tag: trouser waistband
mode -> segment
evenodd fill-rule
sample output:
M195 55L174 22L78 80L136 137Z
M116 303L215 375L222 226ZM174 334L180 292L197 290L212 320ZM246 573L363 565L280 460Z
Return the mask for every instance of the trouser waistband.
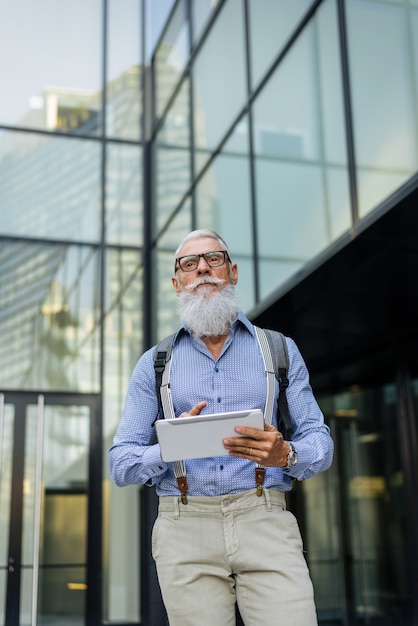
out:
M276 490L264 489L261 497L257 496L256 489L236 494L228 494L217 496L188 496L188 504L182 504L180 496L159 496L159 512L173 512L175 517L184 513L190 513L215 514L219 513L223 514L230 512L262 506L271 511L273 505L286 509L286 504L285 493Z

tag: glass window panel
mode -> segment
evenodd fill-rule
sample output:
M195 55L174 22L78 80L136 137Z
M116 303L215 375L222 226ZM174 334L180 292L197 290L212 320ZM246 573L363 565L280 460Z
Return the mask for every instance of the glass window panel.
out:
M142 327L143 318L142 307L142 291L143 281L142 256L139 251L109 249L106 256L105 337L104 388L103 449L108 450L111 445L122 411L128 383L135 365L143 350ZM140 562L140 512L138 502L138 487L118 488L110 481L108 471L108 461L106 453L103 458L104 492L104 557L103 561L104 621L123 623L140 622Z
M84 392L93 392L99 390L99 360L100 356L99 315L99 259L95 248L3 242L0 248L0 386L11 389L68 390Z
M323 475L316 476L302 485L305 499L304 517L310 520L307 530L306 545L309 565L314 585L320 623L332 622L377 621L382 620L389 624L401 621L406 624L412 622L411 581L408 575L408 552L404 498L404 480L397 429L398 409L394 384L374 389L359 389L357 384L354 392L319 398L320 405L334 421L333 435L339 462ZM345 512L342 521L339 514L341 510ZM332 580L329 575L332 570L334 574Z
M237 290L243 310L248 310L255 304L254 287L252 228L250 173L248 150L248 130L247 117L238 126L235 132L220 154L216 157L196 186L197 228L207 228L215 230L227 243L231 253L232 261L238 263L239 271L239 280L237 286Z
M409 19L411 14L406 8L379 3L354 0L346 5L349 43L352 101L358 181L359 212L362 217L407 180L418 168L417 123L417 112L414 103L414 87L417 83L417 69L414 73L411 55L412 44Z
M146 4L146 31L147 35L146 40L146 61L148 62L153 55L154 49L160 36L168 16L176 0L158 0L157 2L154 0L145 0Z
M156 116L160 117L166 106L183 71L189 56L189 25L186 15L186 5L184 0L181 0L175 10L170 20L169 24L157 49L155 55L155 82Z
M325 4L319 11L280 65L254 103L254 117L256 160L256 183L260 292L264 298L350 227L351 219L346 161L346 155L338 46L335 4Z
M415 98L415 102L418 102L418 10L411 9L410 14L410 24L412 31L412 43L413 65L415 69L414 74ZM418 114L416 114L416 119L418 118ZM416 2L418 6L418 0Z
M7 235L48 238L62 240L99 241L101 228L100 190L101 146L96 142L92 141L14 132L0 132L0 234Z
M273 0L249 0L249 22L251 41L251 66L253 86L256 86L282 48L306 10L312 2L308 0Z
M107 150L106 167L107 171L106 180L106 238L108 243L126 245L141 246L143 242L143 199L142 148L130 145L107 143Z
M102 71L101 54L102 0L74 0L69 11L67 0L39 0L35 3L30 0L6 0L0 4L0 58L8 60L0 64L0 81L3 93L8 95L0 99L0 123L41 129L66 131L87 134L98 134L101 129L101 90Z
M197 56L193 71L194 125L195 155L195 163L196 173L200 171L213 150L218 144L245 102L246 98L246 83L244 37L243 3L239 0L229 0L222 8L212 29Z
M156 280L157 287L156 294L156 302L157 334L156 341L173 332L179 327L180 322L177 307L177 297L172 285L171 278L174 274L174 262L175 252L183 238L192 230L191 206L191 202L188 198L181 209L172 221L169 228L159 240L157 249L155 252L155 263L157 271Z
M156 226L159 231L181 200L190 184L191 178L190 133L189 94L189 81L185 80L166 116L164 123L156 138L154 146L155 156L154 160L156 181L155 189L156 199Z
M12 454L14 421L15 417L14 412L14 405L7 403L3 394L0 394L0 467L0 570L7 570L9 542L9 523L11 499L11 488L12 466L13 458ZM5 587L0 587L0 610L4 608L5 598ZM0 612L0 620L4 613Z
M139 251L129 250L109 249L106 254L106 284L105 307L105 364L104 375L105 383L104 387L105 399L105 434L111 439L118 424L129 380L137 360L143 349L142 324L143 320L142 304L143 272L142 255Z
M273 290L296 272L321 250L326 246L329 240L328 233L329 226L326 213L324 212L325 200L320 167L308 164L282 163L259 159L256 164L256 174L258 217L259 257L259 274L261 297L265 297Z
M32 583L35 534L33 521L37 494L35 481L37 461L42 462L40 538L39 561L38 620L57 624L64 623L66 617L77 625L84 614L86 575L87 541L87 495L90 409L86 406L62 406L45 404L44 411L43 448L41 458L37 446L39 419L38 407L32 404L27 406L27 417L23 493L22 561L24 572L20 603L22 623L29 623L32 604ZM73 584L82 586L76 590L72 589Z
M109 29L107 67L107 82L106 131L107 135L134 140L140 139L141 135L142 95L141 90L142 68L142 31L141 22L142 14L141 9L142 3L137 0L110 0L108 6L108 25Z
M193 39L195 44L200 37L204 28L207 23L210 16L215 8L219 4L219 0L192 0L192 9L193 31Z

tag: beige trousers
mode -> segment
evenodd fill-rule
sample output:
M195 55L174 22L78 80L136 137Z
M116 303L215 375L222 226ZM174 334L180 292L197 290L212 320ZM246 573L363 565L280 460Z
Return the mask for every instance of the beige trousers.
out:
M316 626L317 622L311 581L302 549L302 542L296 519L286 508L284 493L264 489L261 498L253 490L240 494L211 497L189 497L189 504L183 505L178 497L161 497L158 516L153 529L152 548L163 598L171 626L235 626L235 601L246 626Z

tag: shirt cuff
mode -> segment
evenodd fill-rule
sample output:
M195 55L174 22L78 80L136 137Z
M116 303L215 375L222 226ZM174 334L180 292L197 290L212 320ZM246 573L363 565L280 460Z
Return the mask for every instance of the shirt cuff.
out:
M152 477L161 475L167 470L168 464L163 461L161 457L160 446L159 444L154 444L154 445L147 447L142 457L141 462L149 475Z
M289 469L284 470L288 475L296 479L301 479L304 475L306 470L311 466L312 462L312 453L310 445L302 442L296 442L292 441L288 443L292 444L297 453L298 457L297 463Z

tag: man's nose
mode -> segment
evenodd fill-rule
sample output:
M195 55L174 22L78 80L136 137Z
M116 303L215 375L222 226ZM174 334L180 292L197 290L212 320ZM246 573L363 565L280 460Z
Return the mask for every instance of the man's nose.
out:
M196 270L199 274L205 273L209 273L211 268L210 267L203 256L199 256L198 264Z

